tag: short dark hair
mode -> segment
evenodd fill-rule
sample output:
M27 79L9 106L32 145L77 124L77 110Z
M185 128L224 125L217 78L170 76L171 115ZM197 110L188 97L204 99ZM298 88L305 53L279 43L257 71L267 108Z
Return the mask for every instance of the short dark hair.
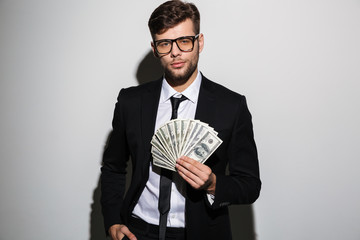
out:
M162 4L154 10L149 19L148 24L152 37L154 40L155 34L159 34L163 33L169 29L183 22L188 19L192 20L194 27L194 33L199 35L200 31L200 14L196 6L192 3L186 3L179 0L172 0L166 2Z

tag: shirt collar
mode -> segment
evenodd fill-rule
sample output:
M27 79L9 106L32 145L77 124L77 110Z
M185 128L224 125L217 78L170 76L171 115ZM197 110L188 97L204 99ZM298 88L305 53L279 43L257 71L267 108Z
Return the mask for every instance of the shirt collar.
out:
M194 103L197 101L198 95L199 92L202 79L202 76L198 70L198 72L196 78L193 83L182 92L180 93L174 90L168 83L165 78L166 77L163 78L162 87L162 92L160 100L161 103L166 101L170 99L170 97L179 95L183 95L187 97L190 101Z

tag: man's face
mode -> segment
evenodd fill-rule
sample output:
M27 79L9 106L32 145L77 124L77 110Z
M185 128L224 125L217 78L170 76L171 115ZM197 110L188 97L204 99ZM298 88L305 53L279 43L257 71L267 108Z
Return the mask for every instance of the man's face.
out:
M203 48L204 39L201 33L196 41L195 39L193 51L189 52L182 52L174 41L171 52L167 54L162 54L158 55L162 66L163 66L166 78L170 82L175 85L182 84L186 82L190 79L192 82L195 78L197 73L197 65L199 58L199 54ZM193 25L193 23L189 18L187 20L181 23L161 34L156 34L154 41L165 39L174 39L185 36L195 36ZM153 51L155 52L154 45L152 44Z

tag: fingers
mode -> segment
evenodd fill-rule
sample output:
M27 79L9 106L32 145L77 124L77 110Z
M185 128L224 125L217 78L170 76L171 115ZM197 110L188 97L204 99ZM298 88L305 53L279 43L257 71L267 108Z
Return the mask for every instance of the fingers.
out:
M136 240L136 238L134 234L124 225L118 224L114 224L116 225L111 226L109 230L109 233L112 240L121 240L125 237L123 236L127 236L128 239L132 240Z
M196 189L200 189L205 188L210 184L212 172L210 168L207 166L188 157L184 156L177 160L176 168L177 168L179 175L193 187Z
M117 235L117 233L121 226L120 224L114 224L116 225L112 225L109 229L109 234L112 240L116 240L118 239L116 235Z
M131 232L130 231L124 224L123 227L121 229L122 233L126 235L130 240L136 240L136 239L135 235Z

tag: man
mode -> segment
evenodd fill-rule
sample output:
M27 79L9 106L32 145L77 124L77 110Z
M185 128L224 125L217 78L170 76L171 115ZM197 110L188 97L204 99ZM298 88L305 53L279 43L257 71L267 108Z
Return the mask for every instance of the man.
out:
M209 80L198 71L199 55L204 46L204 36L200 32L200 15L195 5L175 0L163 3L152 14L149 20L149 26L153 41L151 45L154 54L159 60L164 69L164 76L159 80L120 91L114 113L113 131L104 154L101 179L102 191L102 209L105 223L105 227L112 239L145 239L198 239L231 239L231 232L227 206L231 204L251 204L258 198L261 186L256 148L253 136L251 117L244 97L224 87ZM169 212L165 214L165 223L162 219L164 215L159 209L163 201L163 181L167 172L152 164L151 147L151 138L158 127L171 119L173 99L182 97L183 101L178 104L177 117L184 119L198 119L214 128L223 142L204 165L186 156L178 158L175 172L169 178L171 191ZM126 169L129 156L132 162L132 180L125 196ZM224 174L228 166L229 175Z

